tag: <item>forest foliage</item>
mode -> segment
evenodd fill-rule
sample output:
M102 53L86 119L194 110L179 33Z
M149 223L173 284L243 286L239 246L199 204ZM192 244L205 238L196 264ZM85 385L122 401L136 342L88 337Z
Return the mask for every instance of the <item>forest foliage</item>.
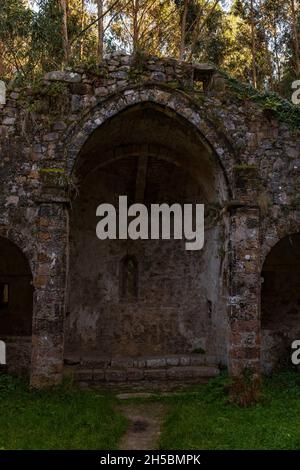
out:
M174 57L184 61L212 63L232 77L250 84L261 91L275 91L289 99L291 94L291 83L300 77L300 5L298 0L2 0L0 8L0 78L6 81L33 81L48 71L76 66L93 67L102 61L105 54L120 50L130 53L141 52L162 57Z

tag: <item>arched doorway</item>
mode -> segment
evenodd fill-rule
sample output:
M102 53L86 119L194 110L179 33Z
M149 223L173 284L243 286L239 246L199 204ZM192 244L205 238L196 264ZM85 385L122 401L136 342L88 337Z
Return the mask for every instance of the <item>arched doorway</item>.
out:
M262 269L261 312L262 342L262 363L264 371L269 372L277 368L291 364L290 359L290 349L292 341L300 338L300 234L294 234L285 237L278 242L271 250L267 256Z
M221 294L224 244L224 227L220 219L221 203L226 194L226 186L221 168L213 152L190 124L171 110L146 102L129 108L113 117L93 132L81 151L74 170L75 193L70 214L70 252L68 317L65 350L67 355L97 358L96 362L129 359L127 363L137 360L141 363L151 356L162 364L172 356L177 365L181 356L183 364L187 356L198 353L198 364L208 356L218 362L226 362L226 302ZM97 221L96 208L101 203L110 203L117 207L119 195L127 195L129 204L140 202L148 207L155 203L204 203L206 208L206 225L205 248L200 251L185 251L185 240L98 240L95 233Z
M6 358L8 370L13 373L24 374L29 373L31 352L32 318L33 298L33 291L31 270L28 262L21 250L11 241L6 238L0 237L0 335L0 339L6 343Z

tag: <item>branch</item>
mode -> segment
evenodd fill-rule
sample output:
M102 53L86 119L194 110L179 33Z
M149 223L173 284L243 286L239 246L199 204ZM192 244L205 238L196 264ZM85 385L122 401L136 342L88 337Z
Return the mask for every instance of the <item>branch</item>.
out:
M80 37L89 29L101 19L107 15L120 1L121 0L116 0L103 14L98 17L93 21L76 36L72 41L70 45L72 46L76 40Z
M143 19L147 12L151 10L151 9L157 1L158 0L155 0L147 6L142 13L140 17L139 23L142 23Z
M114 20L120 13L120 11L118 11L112 15L109 21L104 30L106 32L110 26L111 24ZM124 5L123 9L124 9L128 6L131 1L132 0L128 0L126 4Z
M212 7L204 19L199 29L194 36L194 38L191 45L191 48L189 56L189 60L191 60L196 43L197 39L200 35L209 18L214 11L218 4L219 4L220 0L215 0L215 1ZM198 23L197 28L199 25Z
M187 30L187 33L191 31L194 26L196 27L194 28L198 27L198 24L202 14L205 10L206 8L209 4L210 0L207 0L205 4L201 7L200 5L200 9L201 8L199 13L196 17L195 19L191 24Z
M163 18L158 22L153 24L154 18L151 24L150 22L147 26L147 27L146 29L145 27L140 36L141 41L142 40L146 37L144 36L149 34L154 30L160 28L174 13L174 11L172 9L165 18ZM148 28L151 26L151 27L149 30Z

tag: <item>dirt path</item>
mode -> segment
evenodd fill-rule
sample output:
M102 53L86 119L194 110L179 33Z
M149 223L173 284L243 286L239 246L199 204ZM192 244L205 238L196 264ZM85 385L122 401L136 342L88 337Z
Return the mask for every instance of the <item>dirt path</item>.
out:
M145 404L125 404L120 407L121 412L123 413L130 422L127 432L124 435L120 444L120 450L150 450L157 449L159 439L161 431L161 427L165 418L167 409L164 405L157 403L147 403Z

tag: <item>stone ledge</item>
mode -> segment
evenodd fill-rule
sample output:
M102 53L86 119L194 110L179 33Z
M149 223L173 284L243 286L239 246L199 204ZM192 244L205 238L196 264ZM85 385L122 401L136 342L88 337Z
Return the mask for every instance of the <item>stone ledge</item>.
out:
M113 358L102 356L93 355L89 356L74 354L65 355L64 363L69 366L77 366L81 369L105 369L109 368L116 369L154 369L167 368L177 366L193 366L214 365L218 362L216 357L210 355L194 353L194 354L163 355L157 356L131 357Z
M117 383L136 382L169 381L182 381L190 379L207 379L215 377L219 374L219 370L217 366L205 366L176 366L168 368L154 368L150 369L132 368L116 369L112 368L100 369L79 369L73 370L73 376L76 382L92 384L103 383Z

